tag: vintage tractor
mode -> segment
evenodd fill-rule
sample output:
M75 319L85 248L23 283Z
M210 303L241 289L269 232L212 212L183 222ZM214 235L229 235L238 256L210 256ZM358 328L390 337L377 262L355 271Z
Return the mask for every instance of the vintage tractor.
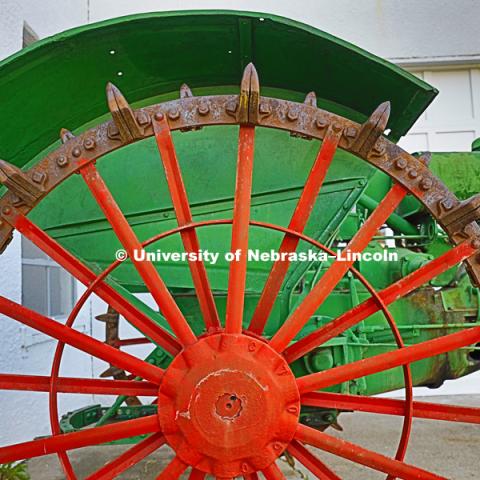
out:
M295 458L320 479L340 478L307 445L387 474L389 479L438 479L443 477L404 463L413 417L480 424L480 409L413 401L413 386L437 386L480 369L479 256L478 153L409 154L396 144L438 93L435 89L400 68L313 28L268 14L199 11L138 15L82 27L39 42L0 64L0 158L0 179L4 187L0 205L0 246L5 250L14 230L26 237L87 287L64 324L0 296L0 313L58 340L50 376L0 374L0 389L49 392L52 436L0 448L0 464L56 452L68 479L77 479L67 453L70 449L111 442L133 443L124 453L87 478L112 479L166 443L174 452L173 460L157 478L173 479L188 471L191 478L284 478L275 460L284 454ZM403 416L400 445L387 457L328 433L342 411ZM59 375L66 344L109 363L103 378L70 378ZM108 304L108 311L97 317L106 324L106 342L74 329L75 318L93 293ZM93 405L61 416L56 401L61 392L119 396L114 404ZM143 360L125 351L133 344L151 344L151 354ZM139 329L137 338L119 337L123 320ZM404 401L371 396L404 387ZM135 294L149 292L159 309L149 307ZM208 258L205 252L219 253L218 262Z

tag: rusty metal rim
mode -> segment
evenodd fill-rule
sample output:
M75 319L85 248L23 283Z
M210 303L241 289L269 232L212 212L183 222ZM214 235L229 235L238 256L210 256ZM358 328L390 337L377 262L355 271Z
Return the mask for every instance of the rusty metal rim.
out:
M113 119L88 130L76 137L70 134L62 134L64 144L52 152L27 171L21 174L28 186L20 191L11 188L0 199L0 209L3 220L0 225L0 247L2 252L11 238L13 229L5 216L14 208L25 215L46 195L71 175L78 172L83 162L94 162L103 156L128 144L154 136L153 124L155 118L166 117L171 130L186 131L214 125L238 125L246 120L241 118L242 94L198 97L188 96L179 99L134 110L130 108L117 88L110 84L107 89ZM464 223L452 222L452 215L463 205L428 168L424 161L411 155L382 135L385 126L372 125L372 120L378 123L378 111L383 104L372 115L371 119L362 125L313 106L314 102L300 103L258 96L258 108L256 119L248 118L249 122L258 126L284 130L301 137L323 140L329 127L341 131L340 148L357 156L383 171L417 198L447 232L454 246L466 239L477 240L480 236L480 229L476 223L467 218ZM472 258L467 261L472 279L476 284L480 284L480 265L476 259Z

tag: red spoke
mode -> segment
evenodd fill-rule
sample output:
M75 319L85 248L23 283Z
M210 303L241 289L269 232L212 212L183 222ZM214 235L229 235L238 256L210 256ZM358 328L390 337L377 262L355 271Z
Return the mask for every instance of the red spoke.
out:
M289 224L288 228L297 232L303 232L314 206L332 160L336 151L341 135L341 130L334 131L331 127L327 133L314 163L306 181L303 190ZM249 330L257 334L262 334L291 262L278 260L273 265L262 292L260 299L252 317ZM285 234L278 251L282 253L295 251L301 238Z
M474 344L480 341L480 327L474 327L438 338L407 347L336 367L328 370L300 377L297 382L300 393L302 394L344 382L401 366Z
M127 353L121 351L75 330L50 319L38 313L12 301L0 295L0 312L26 325L61 341L71 346L103 360L149 381L159 384L163 375L163 370L153 365L147 363Z
M56 379L55 386L56 391L62 393L92 394L105 395L149 396L158 396L158 385L153 383L138 381L77 378L61 377ZM21 390L26 391L49 392L51 387L51 377L47 376L7 374L0 374L0 390Z
M339 476L337 475L299 442L297 440L293 440L288 447L288 452L293 456L320 480L341 480Z
M165 443L165 439L161 433L155 433L129 449L112 461L108 463L94 473L88 476L85 480L109 480L113 479L145 458L159 448Z
M118 312L147 337L173 355L177 354L182 347L174 337L128 301L112 287L102 280L95 286L94 291L98 296ZM45 253L86 286L92 284L96 279L95 273L86 266L41 229L23 215L11 215L12 225L21 233Z
M350 411L359 411L379 414L403 416L405 412L406 402L402 400L355 395L328 393L330 392L312 392L303 395L301 400L304 405ZM480 408L422 402L413 402L413 416L418 418L476 424L480 424Z
M397 460L392 459L354 444L300 424L295 437L298 440L333 454L347 459L370 468L386 473L405 480L446 480L445 478Z
M202 480L205 478L206 474L206 473L194 468L193 467L189 476L189 480Z
M254 145L255 127L248 125L240 125L236 181L232 230L231 250L233 254L239 253L239 257L231 261L229 275L225 328L227 333L241 333L243 321L244 301L247 263L247 256L252 186L254 151Z
M389 305L414 290L475 253L476 250L470 241L466 241L445 253L379 292L378 296L385 305ZM381 309L375 298L371 297L365 301L288 347L283 354L290 364L310 351L347 330Z
M80 172L105 216L111 225L114 231L156 302L174 333L183 345L195 343L196 337L154 266L150 261L140 261L135 259L135 252L142 252L142 246L100 175L93 163L87 163L81 168Z
M156 478L156 480L171 480L176 479L187 469L188 465L182 461L176 456L167 466Z
M259 478L257 473L255 471L254 473L248 474L247 474L243 476L244 480L258 480Z
M167 120L165 118L153 122L157 144L164 168L167 181L176 215L177 221L179 226L187 225L193 222L191 210L186 191ZM189 261L189 266L202 313L208 330L220 328L220 323L217 310L205 267L203 262ZM186 252L198 252L200 248L198 237L195 229L189 229L181 232L182 241Z
M304 326L345 274L354 262L353 260L338 261L337 259L327 270L316 285L275 334L270 341L271 346L278 351L282 352ZM345 252L357 253L363 251L381 226L391 214L408 192L400 185L396 184L391 189L345 248Z
M99 444L150 433L158 432L159 427L157 414L149 416L80 431L48 437L0 448L0 463L7 463L16 461L74 449Z
M285 477L275 462L270 465L270 466L263 470L262 471L263 475L264 475L266 480L281 480L285 479Z

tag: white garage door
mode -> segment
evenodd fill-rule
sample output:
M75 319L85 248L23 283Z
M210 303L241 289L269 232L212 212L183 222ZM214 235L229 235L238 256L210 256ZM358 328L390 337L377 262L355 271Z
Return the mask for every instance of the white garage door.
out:
M401 140L400 145L409 152L424 151L470 151L472 141L480 136L480 68L464 67L447 70L425 70L413 72L428 83L436 87L440 92L428 109L419 119L406 137ZM447 381L441 388L433 390L422 388L416 389L416 395L426 395L471 394L480 392L480 372L454 381Z
M421 151L470 151L472 141L480 136L480 68L470 66L452 69L437 69L414 71L413 73L438 89L440 93L427 110L419 119L406 137L401 140L400 145L410 152Z

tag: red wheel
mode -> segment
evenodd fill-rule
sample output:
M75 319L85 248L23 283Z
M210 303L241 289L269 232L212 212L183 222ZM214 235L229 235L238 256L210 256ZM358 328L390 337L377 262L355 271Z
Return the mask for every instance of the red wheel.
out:
M76 478L65 451L139 435L150 435L87 478L91 480L113 478L166 443L175 451L175 458L157 478L177 478L190 467L190 478L204 478L207 473L220 478L258 478L259 471L268 479L284 478L275 461L287 450L319 478L334 479L340 478L305 446L309 445L387 474L389 478L438 479L443 477L404 463L412 417L461 422L480 423L480 409L413 402L409 363L480 342L480 327L470 328L406 348L386 306L462 261L467 261L474 279L479 271L474 256L480 246L479 230L474 222L462 224L462 206L429 171L423 161L415 159L381 136L388 117L388 105L382 105L363 126L313 107L259 96L258 78L252 65L247 66L240 96L191 97L142 109L134 113L113 85L107 90L114 120L71 139L26 174L3 162L2 167L10 191L0 200L3 222L0 231L3 239L15 228L88 287L64 325L0 296L0 312L59 341L50 377L0 374L0 388L49 392L53 436L0 448L0 463L54 453L59 454L67 478ZM279 252L295 252L300 239L328 252L327 247L302 234L337 147L353 152L388 173L396 183L345 248L351 252L361 252L408 192L416 196L445 228L455 246L451 250L378 293L353 268L353 261L335 261L272 338L263 337L264 328L290 263L275 261L255 312L247 329L243 324L247 262L246 253L250 228L264 228L284 233ZM42 197L75 171L80 173L171 328L173 336L140 309L105 282L109 274L119 265L117 261L98 276L26 217L30 210ZM95 160L122 144L155 135L165 170L179 227L142 243L138 239L97 170ZM217 124L239 124L239 143L233 219L194 222L170 133L174 129L185 129ZM241 251L239 257L230 264L225 323L221 324L203 262L191 262L189 266L205 324L205 332L197 337L151 262L135 260L134 250L178 232L187 252L199 251L198 229L209 225L232 224L231 252ZM321 138L322 144L288 228L250 220L250 211L254 156L255 132L258 126L285 129L297 135ZM400 349L295 379L289 364L378 311L384 311ZM396 458L390 458L299 423L301 405L404 416L405 422ZM76 315L91 293L97 294L152 341L170 353L173 359L166 371L72 329ZM150 396L158 403L158 413L137 419L60 435L56 396L60 392ZM350 269L372 293L370 298L296 342L295 337ZM403 365L408 400L402 401L323 392L318 390ZM58 376L64 345L70 345L126 371L138 379L118 380L66 378ZM49 172L43 191L21 205L14 200L27 191L32 174ZM62 158L62 170L48 167Z

